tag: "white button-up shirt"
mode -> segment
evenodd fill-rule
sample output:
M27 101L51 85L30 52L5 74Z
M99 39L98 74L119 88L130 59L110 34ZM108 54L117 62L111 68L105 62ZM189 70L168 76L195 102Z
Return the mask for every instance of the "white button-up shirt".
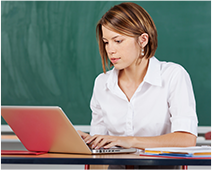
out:
M119 87L118 84L118 73L119 71L114 68L105 74L103 73L98 76L95 81L92 98L90 104L92 112L91 130L90 134L92 135L96 134L122 136L157 136L177 131L182 131L191 133L197 136L197 124L198 122L196 114L195 101L191 81L189 75L182 66L169 62L160 62L153 56L149 61L148 69L143 81L136 90L130 101L128 101L127 97Z

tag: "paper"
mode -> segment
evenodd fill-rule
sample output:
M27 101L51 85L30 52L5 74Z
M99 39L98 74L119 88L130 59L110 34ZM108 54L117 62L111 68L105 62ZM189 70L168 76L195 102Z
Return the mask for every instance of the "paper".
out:
M196 146L194 147L171 147L155 148L145 148L145 153L162 154L162 153L165 154L183 154L200 155L211 155L211 147L209 146Z

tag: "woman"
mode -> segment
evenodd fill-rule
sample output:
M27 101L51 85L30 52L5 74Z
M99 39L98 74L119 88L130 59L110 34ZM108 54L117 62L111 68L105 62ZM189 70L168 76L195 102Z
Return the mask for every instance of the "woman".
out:
M91 145L91 147L97 149L101 147L108 148L115 146L120 146L126 148L136 148L140 149L152 147L173 147L177 146L181 147L192 146L196 146L197 126L197 119L195 107L195 101L191 82L188 74L180 65L168 62L160 62L154 56L157 46L157 33L155 25L151 17L143 8L136 4L132 3L122 3L111 8L101 19L96 27L100 53L104 72L96 78L92 97L90 105L92 112L91 130L90 135L79 131L80 134L85 141ZM112 70L106 72L106 68L110 66L115 66Z

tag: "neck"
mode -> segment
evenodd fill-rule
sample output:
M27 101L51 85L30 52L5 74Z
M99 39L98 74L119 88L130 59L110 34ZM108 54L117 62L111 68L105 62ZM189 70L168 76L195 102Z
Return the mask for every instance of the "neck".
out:
M123 80L129 82L127 83L131 83L140 84L143 80L146 74L148 66L149 60L150 59L147 59L143 58L139 63L135 64L130 67L126 68L122 70L120 70L119 75L119 79L121 78Z

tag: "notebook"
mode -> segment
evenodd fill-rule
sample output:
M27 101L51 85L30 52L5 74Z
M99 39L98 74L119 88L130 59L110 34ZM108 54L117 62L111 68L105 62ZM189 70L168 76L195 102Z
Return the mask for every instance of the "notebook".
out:
M117 147L117 148L91 150L87 145L75 129L71 122L61 108L57 106L1 106L1 115L17 136L28 151L41 152L69 153L86 154L94 154L117 153L131 153L136 152L135 148L126 149Z
M145 148L145 153L150 154L156 154L165 155L182 156L206 156L211 155L211 146L195 146L191 147L169 147L153 148Z

